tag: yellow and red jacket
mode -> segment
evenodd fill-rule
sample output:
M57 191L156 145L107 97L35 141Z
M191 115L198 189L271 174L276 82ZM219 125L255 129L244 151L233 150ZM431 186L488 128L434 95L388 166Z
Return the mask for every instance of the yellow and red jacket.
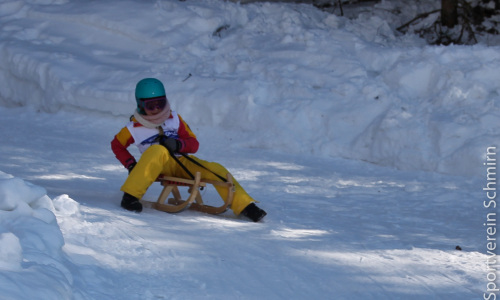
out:
M136 162L135 157L126 149L132 144L136 145L141 153L150 146L158 143L159 130L145 127L134 118L132 118L130 122L115 136L111 143L111 148L118 160L122 163L125 168L128 168L131 164ZM199 143L195 135L191 130L186 122L174 111L172 111L170 116L161 126L165 136L174 138L180 141L182 146L179 152L184 153L196 153L199 147Z

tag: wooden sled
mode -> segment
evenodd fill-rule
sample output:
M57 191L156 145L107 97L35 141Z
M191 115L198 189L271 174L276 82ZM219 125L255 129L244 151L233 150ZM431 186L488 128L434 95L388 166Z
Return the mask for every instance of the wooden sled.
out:
M202 180L200 172L196 172L194 179L187 179L160 175L157 180L164 187L158 198L157 202L152 204L152 208L169 213L175 213L180 212L187 208L198 211L211 214L219 214L228 210L232 202L234 195L234 186L231 174L227 173L227 182L211 180ZM220 206L212 206L204 204L200 192L200 188L208 186L206 185L208 184L225 187L228 191L228 195L226 199L222 199L224 203ZM187 199L183 200L178 188L180 186L184 186L189 187L189 195ZM169 198L166 204L165 202L170 194L172 194L173 198Z

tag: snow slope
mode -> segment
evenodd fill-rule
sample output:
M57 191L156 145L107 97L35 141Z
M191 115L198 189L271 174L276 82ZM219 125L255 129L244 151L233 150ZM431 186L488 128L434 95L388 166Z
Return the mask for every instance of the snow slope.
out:
M170 100L193 126L232 131L227 135L243 137L232 141L243 146L306 154L359 159L407 170L437 171L450 174L479 175L484 144L492 144L499 137L497 105L500 83L497 79L500 54L497 47L426 47L414 36L395 37L388 22L376 16L354 21L328 14L306 5L254 4L242 6L233 3L213 1L174 1L99 1L91 6L69 1L48 1L44 4L32 4L28 1L8 1L2 4L0 99L6 105L30 105L52 113L62 108L95 111L126 117L133 111L133 90L136 82L144 77L155 76L166 82Z
M0 109L2 119L13 125L10 137L2 130L1 139L13 141L0 149L5 158L0 164L0 168L47 188L53 200L59 228L53 222L43 226L28 210L24 218L32 221L20 227L16 211L6 210L2 213L13 217L2 220L2 231L18 237L19 242L13 243L3 236L1 245L18 257L14 274L8 269L1 272L0 289L14 299L32 299L43 292L48 295L45 299L285 299L477 299L486 290L484 214L478 180L423 172L404 172L348 160L294 155L235 147L228 149L222 157L207 141L201 152L204 158L216 159L228 167L269 214L262 224L236 218L230 211L219 217L188 211L173 215L147 209L141 214L126 212L119 207L120 187L127 173L114 162L113 154L106 150L113 128L119 128L123 122L117 118L100 118L94 114L60 112L53 114L39 113L26 108ZM27 192L7 183L5 190L24 199ZM154 187L146 198L153 201L159 190ZM63 134L62 123L70 127L73 134ZM217 197L214 191L206 191L205 199ZM65 243L61 249L61 231ZM458 244L464 251L454 250ZM41 140L42 133L51 133Z
M91 4L63 0L59 1L0 1L0 115L5 125L0 134L0 195L0 293L5 299L425 299L478 299L488 294L487 258L486 214L497 211L483 207L486 147L494 146L499 136L499 55L498 46L429 47L414 36L394 36L392 29L398 25L374 14L350 21L301 4L239 4L217 1L98 1ZM127 174L112 155L108 144L134 110L133 89L139 78L156 76L165 82L170 101L197 134L202 145L198 156L224 164L269 214L263 223L253 224L228 212L220 217L191 212L171 215L148 209L139 215L120 209L120 187ZM145 197L153 201L160 188L154 186ZM216 198L215 192L208 190L204 198Z

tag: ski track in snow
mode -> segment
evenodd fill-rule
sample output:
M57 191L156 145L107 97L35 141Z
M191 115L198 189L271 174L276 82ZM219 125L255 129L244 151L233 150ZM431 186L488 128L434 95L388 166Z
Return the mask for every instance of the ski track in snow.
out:
M460 298L464 295L479 295L485 256L479 253L482 240L481 205L476 204L477 194L462 192L473 190L474 180L431 173L397 171L362 162L291 155L280 153L228 147L224 157L204 146L198 156L224 163L269 213L264 222L255 224L235 217L230 211L218 217L189 211L176 214L168 214L147 208L140 214L124 211L119 206L120 196L119 188L127 172L117 165L108 146L113 134L112 128L119 128L122 120L70 113L45 114L24 109L0 109L1 118L12 125L9 131L2 131L0 138L11 142L0 145L4 158L0 163L0 169L47 188L49 196L54 197L64 191L81 206L72 214L55 214L65 239L64 251L74 266L75 285L81 289L82 298L116 297L118 292L121 299L257 299L263 297L273 299L333 298L338 299L423 299ZM57 135L62 123L72 128L72 135ZM160 189L156 187L149 191L146 198L153 201ZM214 191L206 190L205 198L215 197ZM465 251L453 250L459 244ZM43 174L58 174L49 178ZM51 163L56 156L58 164Z

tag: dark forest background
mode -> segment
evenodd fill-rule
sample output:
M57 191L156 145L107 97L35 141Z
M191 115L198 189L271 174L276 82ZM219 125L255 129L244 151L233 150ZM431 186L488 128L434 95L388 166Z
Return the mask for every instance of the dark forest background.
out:
M303 3L313 5L319 9L341 16L349 18L357 18L361 13L365 14L371 10L384 9L390 14L405 16L400 19L400 24L392 24L397 34L413 33L418 34L430 44L435 45L463 44L470 45L478 43L478 35L498 35L500 30L500 0L416 0L412 1L384 0L270 0L266 1L256 0L233 0L242 4L261 2L280 2ZM405 10L411 6L413 11L415 5L419 6L418 13L411 15L405 14ZM393 8L389 9L381 7L384 2L391 2Z

